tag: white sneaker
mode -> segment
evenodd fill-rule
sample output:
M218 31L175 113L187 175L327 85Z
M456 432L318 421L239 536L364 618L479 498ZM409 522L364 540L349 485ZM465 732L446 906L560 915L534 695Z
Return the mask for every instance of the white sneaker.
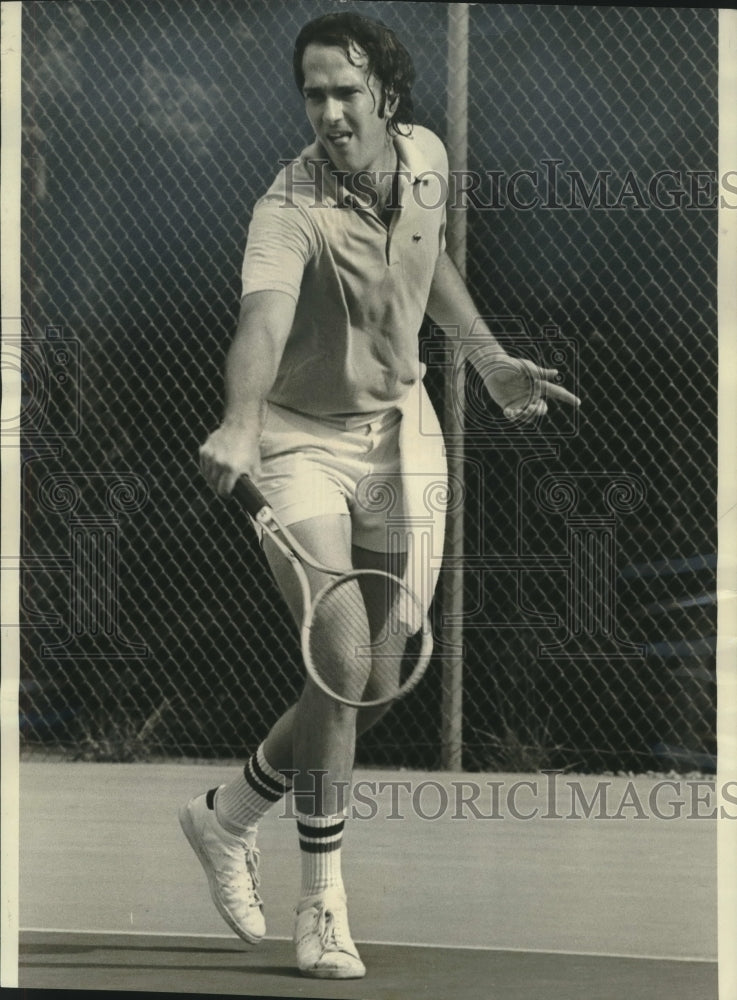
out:
M190 800L179 812L179 820L187 839L197 855L207 876L212 899L218 911L235 933L251 944L257 944L265 934L263 904L258 892L259 881L258 870L260 854L255 845L255 830L247 839L229 833L217 821L213 806L214 792L209 792Z
M362 978L365 974L366 969L351 938L348 922L345 893L338 889L332 889L303 900L297 906L294 933L298 968L303 975L315 978L334 979Z

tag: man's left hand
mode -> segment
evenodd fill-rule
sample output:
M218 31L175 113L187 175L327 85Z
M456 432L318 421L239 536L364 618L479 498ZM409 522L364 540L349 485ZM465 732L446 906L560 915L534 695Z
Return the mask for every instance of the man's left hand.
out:
M484 358L482 364L475 364L491 397L502 408L505 418L520 423L528 423L548 413L548 400L556 400L575 407L580 406L580 399L557 382L558 370L543 368L526 359L512 357L504 353L495 353Z

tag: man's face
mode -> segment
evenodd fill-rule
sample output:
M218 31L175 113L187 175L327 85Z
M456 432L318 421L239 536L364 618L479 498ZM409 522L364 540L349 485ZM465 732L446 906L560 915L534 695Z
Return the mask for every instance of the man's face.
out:
M395 109L387 100L383 118L377 114L381 105L382 87L378 80L366 74L367 58L357 47L351 55L357 66L350 62L341 48L312 43L306 47L303 58L304 83L303 92L309 121L335 167L352 174L358 171L376 171L392 169L394 165L394 154L386 129L387 118Z

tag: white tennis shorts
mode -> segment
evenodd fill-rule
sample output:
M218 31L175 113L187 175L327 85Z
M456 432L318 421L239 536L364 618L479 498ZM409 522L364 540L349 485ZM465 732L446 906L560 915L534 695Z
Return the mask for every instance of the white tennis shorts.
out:
M424 387L418 382L401 406L376 414L337 418L317 418L269 403L261 439L261 469L254 481L286 526L323 514L350 515L353 545L378 552L407 552L406 582L421 596L425 608L431 603L442 561L446 513L449 497L444 445L440 426Z
M399 532L388 533L392 509L403 510L404 499L402 486L399 435L402 413L395 407L379 414L344 418L318 418L269 403L261 440L261 468L255 482L283 523L288 526L313 517L327 514L350 515L352 524L352 540L355 545L375 551L405 551L406 546Z

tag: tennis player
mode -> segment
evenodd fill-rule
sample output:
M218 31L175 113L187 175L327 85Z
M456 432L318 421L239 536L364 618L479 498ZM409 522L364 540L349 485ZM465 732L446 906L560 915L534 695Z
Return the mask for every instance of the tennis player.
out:
M296 159L285 165L254 209L245 251L240 316L226 362L224 419L200 449L202 474L219 495L228 495L241 474L250 476L300 542L319 561L337 568L380 568L404 574L408 555L400 539L389 552L386 516L359 502L359 485L368 475L394 483L408 467L401 441L419 411L406 400L423 392L417 335L426 312L439 326L475 332L474 362L492 399L510 419L531 420L545 414L549 398L578 406L578 399L554 381L557 373L508 356L489 332L486 347L479 353L477 310L444 247L448 163L443 145L431 131L413 124L411 57L391 30L350 11L311 20L300 32L294 49L294 74L315 139ZM254 944L266 933L255 843L259 819L293 786L302 877L294 930L298 970L308 976L337 979L362 977L366 972L350 934L341 865L346 789L350 785L357 733L375 722L380 710L358 710L335 703L308 681L297 703L278 719L237 777L191 800L180 812L182 827L206 872L215 905L234 932ZM335 667L348 675L352 649L380 631L386 607L386 594L366 592L366 635L335 636ZM300 620L300 596L285 558L264 539L265 556L295 620ZM313 572L310 585L319 588L325 580Z

